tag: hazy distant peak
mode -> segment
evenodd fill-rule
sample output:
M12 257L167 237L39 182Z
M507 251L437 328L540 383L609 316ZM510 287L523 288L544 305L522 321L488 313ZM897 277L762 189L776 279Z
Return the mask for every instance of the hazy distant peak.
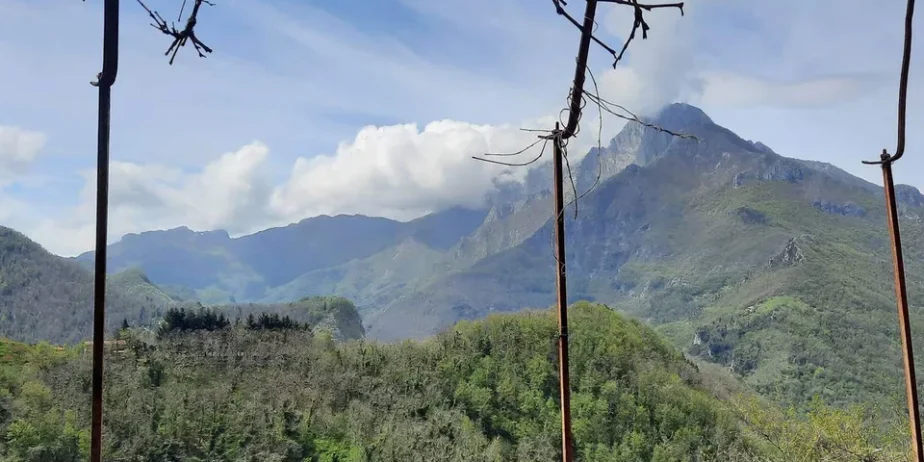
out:
M122 237L121 241L130 241L141 238L146 238L159 237L163 238L184 237L195 237L216 238L219 240L227 240L231 238L227 231L222 229L203 231L195 231L184 225L179 227L162 230L152 230L139 233L127 233Z

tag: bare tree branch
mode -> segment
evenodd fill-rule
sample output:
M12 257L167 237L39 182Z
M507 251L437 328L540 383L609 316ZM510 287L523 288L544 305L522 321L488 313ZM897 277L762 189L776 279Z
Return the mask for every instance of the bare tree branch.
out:
M631 0L597 0L600 2L609 3L613 3L625 5L630 5L634 7L638 7L648 11L655 9L662 8L679 8L683 15L683 10L684 2L680 2L667 4L641 4Z
M556 10L558 14L563 16L567 19L576 27L580 30L583 30L583 26L573 17L559 5L559 1L562 5L567 3L562 0L553 0L556 4ZM618 53L612 48L592 34L591 35L591 39L610 53L614 56Z
M191 41L199 56L203 58L207 56L203 53L212 53L213 50L205 44L196 36L195 29L198 20L197 16L202 4L215 5L207 0L194 0L192 11L187 19L185 27L181 30L177 29L174 24L168 24L156 10L152 10L141 0L136 1L146 10L153 21L151 26L165 34L173 37L173 42L165 53L165 56L170 55L169 64L173 64L179 48L185 46L188 41ZM184 0L180 15L185 8L186 1Z
M635 37L637 31L640 27L642 30L642 39L647 39L650 27L644 17L643 10L650 11L657 8L678 8L683 16L684 14L683 8L684 4L682 2L678 3L651 5L638 4L637 0L602 0L624 5L629 5L634 7L634 20L633 27L629 36L615 60L613 64L614 68L623 57L631 42Z
M605 43L597 37L591 33L591 39L614 56L613 68L622 60L630 44L635 38L637 30L641 27L642 33L642 39L647 39L650 28L644 16L644 11L651 11L656 9L669 8L677 8L683 16L684 14L684 2L657 4L648 4L640 3L636 0L596 0L600 2L611 3L633 7L634 11L634 20L632 29L627 39L619 52ZM562 5L567 5L566 0L553 0L558 14L563 16L577 28L583 31L583 26L572 16L564 9Z

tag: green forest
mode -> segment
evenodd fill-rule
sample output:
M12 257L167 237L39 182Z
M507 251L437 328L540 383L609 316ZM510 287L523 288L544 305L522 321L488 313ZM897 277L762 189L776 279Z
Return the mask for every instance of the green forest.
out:
M462 322L427 340L385 344L358 339L338 343L329 332L275 314L231 320L211 310L170 310L157 331L124 326L109 344L105 372L104 455L105 461L352 461L552 461L560 457L556 319L551 311L527 311ZM902 409L830 408L815 400L807 412L778 408L747 392L724 368L687 359L651 328L600 305L579 303L571 307L571 351L573 426L578 461L905 461ZM73 462L86 460L89 448L90 356L84 345L66 347L0 342L0 462Z

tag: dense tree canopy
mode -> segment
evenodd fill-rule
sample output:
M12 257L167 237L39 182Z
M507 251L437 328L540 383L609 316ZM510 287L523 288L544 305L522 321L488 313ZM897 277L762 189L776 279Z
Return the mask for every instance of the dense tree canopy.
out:
M143 329L123 330L124 348L109 353L106 370L105 459L109 461L549 461L559 457L560 437L556 359L556 321L550 312L526 312L463 323L427 341L384 344L361 340L337 344L327 331L306 329L250 329L245 322L212 330L175 329L158 337ZM844 448L870 458L837 460L888 460L896 451L873 451L888 442L871 430L854 439L861 417L821 414L819 419L784 425L788 417L756 401L741 401L737 409L716 398L707 385L716 378L703 373L652 330L600 306L580 304L572 308L573 427L579 461L753 461L828 460L795 457L800 454L846 454ZM89 355L79 347L63 349L46 344L27 346L5 341L0 346L0 458L5 462L52 462L85 460L89 430ZM829 440L850 446L812 447L810 435L820 427L832 435Z

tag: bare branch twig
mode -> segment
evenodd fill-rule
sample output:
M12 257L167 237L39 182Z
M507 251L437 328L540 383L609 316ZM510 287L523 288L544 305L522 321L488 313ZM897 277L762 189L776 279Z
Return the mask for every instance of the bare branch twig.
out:
M566 11L562 8L556 5L558 14L564 17L576 27L581 31L584 27L572 16ZM617 54L616 50L612 48L592 34L591 35L591 39L614 56ZM563 1L560 3L565 4Z
M635 38L637 30L641 27L642 33L642 39L647 39L650 28L644 16L644 11L651 11L656 9L669 8L677 8L683 17L684 13L684 2L680 2L659 4L648 4L640 3L636 0L596 0L602 2L630 6L634 8L634 20L632 29L627 39L624 43L620 51L618 52L591 33L590 38L608 52L614 57L613 68L622 60L630 44ZM561 6L568 4L563 0L552 0L555 4L557 13L564 17L576 27L583 32L583 26Z
M199 56L203 58L207 56L203 53L212 53L213 50L205 44L196 36L195 29L198 20L197 16L202 4L215 5L207 0L194 0L192 11L187 19L185 27L181 30L177 29L174 24L168 24L156 10L152 10L141 0L136 1L146 10L153 21L151 26L165 34L173 37L173 42L164 54L170 56L169 64L173 64L177 53L180 47L185 46L188 41L191 41ZM185 7L185 0L182 7L180 15Z

